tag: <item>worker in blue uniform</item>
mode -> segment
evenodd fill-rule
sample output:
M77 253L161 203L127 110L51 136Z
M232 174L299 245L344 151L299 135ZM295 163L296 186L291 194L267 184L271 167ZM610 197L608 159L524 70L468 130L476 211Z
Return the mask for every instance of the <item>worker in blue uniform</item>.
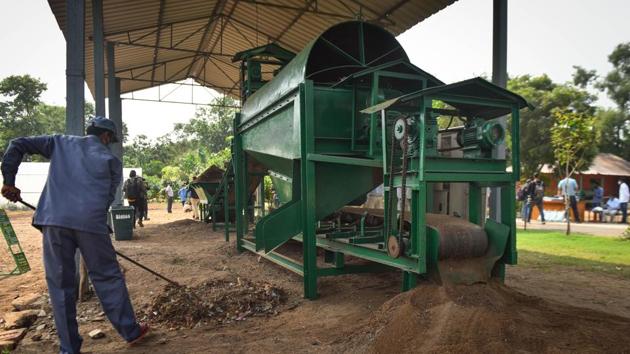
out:
M15 178L20 164L25 154L38 154L50 160L49 174L33 219L33 225L43 231L43 257L46 276L61 353L79 353L82 342L76 319L76 304L77 292L75 272L75 250L79 249L85 262L89 276L106 315L119 334L128 342L133 344L143 338L149 329L147 325L137 322L129 297L124 277L121 272L109 234L107 222L107 211L115 197L116 189L122 178L122 162L109 150L108 145L118 141L116 126L113 121L103 117L95 117L89 123L85 136L58 135L25 137L12 140L2 160L1 171L4 179L1 194L13 203L21 200L20 191L15 185Z

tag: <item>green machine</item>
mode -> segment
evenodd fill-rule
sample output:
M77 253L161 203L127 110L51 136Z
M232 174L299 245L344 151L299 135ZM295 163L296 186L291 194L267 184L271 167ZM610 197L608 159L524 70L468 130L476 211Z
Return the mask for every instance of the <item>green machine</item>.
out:
M243 99L242 111L235 117L233 154L237 248L254 252L304 277L304 293L307 298L317 298L317 278L324 276L398 268L403 274L403 290L413 287L419 276L434 275L438 281L471 282L484 281L491 277L503 277L505 264L515 264L517 259L514 202L514 186L519 171L507 172L508 160L493 158L495 147L507 138L508 133L497 118L509 115L511 144L511 166L519 166L519 110L527 105L522 97L478 78L447 85L411 63L403 48L389 32L375 25L354 21L335 25L311 42L268 82ZM281 206L254 223L246 216L254 184L261 183L261 173L270 176ZM486 220L484 197L487 186L501 189L501 220ZM293 260L280 252L280 246L291 240L302 242L302 258ZM382 184L381 205L371 203L370 197ZM318 254L323 254L323 263L317 263ZM453 205L466 205L456 212ZM446 190L450 198L441 200Z

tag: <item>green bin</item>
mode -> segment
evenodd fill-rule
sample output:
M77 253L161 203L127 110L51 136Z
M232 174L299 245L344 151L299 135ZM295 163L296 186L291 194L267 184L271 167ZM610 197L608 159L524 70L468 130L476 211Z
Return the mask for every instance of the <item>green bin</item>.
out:
M110 220L116 240L131 240L133 235L134 217L134 208L129 206L112 206L110 209Z

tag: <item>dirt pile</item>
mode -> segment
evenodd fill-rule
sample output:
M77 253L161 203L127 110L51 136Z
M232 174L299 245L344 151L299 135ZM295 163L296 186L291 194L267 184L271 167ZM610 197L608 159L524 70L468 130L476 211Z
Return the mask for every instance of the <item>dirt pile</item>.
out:
M630 327L630 319L581 308L548 302L542 299L525 295L497 283L466 286L449 286L423 285L409 292L401 294L387 302L374 314L362 331L349 342L353 351L381 353L428 352L476 352L493 353L516 352L630 352L630 338L627 334Z
M145 319L155 324L160 324L175 328L200 326L205 325L219 325L244 320L251 316L263 316L277 314L281 305L285 302L286 297L283 290L275 287L268 283L256 283L239 278L231 280L221 279L209 280L197 286L191 287L179 287L172 285L167 285L162 293L155 298L145 312Z

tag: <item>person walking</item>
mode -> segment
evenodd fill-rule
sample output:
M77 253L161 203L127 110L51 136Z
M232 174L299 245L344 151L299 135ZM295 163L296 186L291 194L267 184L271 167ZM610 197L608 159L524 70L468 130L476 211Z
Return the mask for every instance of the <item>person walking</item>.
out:
M189 196L191 203L191 204L193 211L193 219L197 219L196 220L200 219L199 212L199 205L200 201L197 193L193 187L192 188L192 184L196 182L196 176L194 176L190 185L189 186Z
M599 215L599 221L601 222L603 221L602 212L601 214L604 193L604 189L597 180L591 178L590 182L593 187L593 197L590 203L587 203L587 206L591 212L595 221L597 221Z
M135 170L131 170L128 178L125 182L123 186L123 190L125 198L127 199L130 206L134 207L134 227L135 229L136 219L139 226L143 228L144 208L144 201L146 193L145 185L141 178L137 175Z
M577 194L579 187L575 179L571 178L567 176L559 182L558 187L558 194L569 200L570 207L573 212L575 223L581 223L580 219L577 206ZM568 219L570 217L569 212L564 216Z
M165 192L167 199L167 211L168 213L172 213L172 206L174 194L173 190L170 184L167 184L166 189L165 187Z
M3 157L1 167L3 177L2 196L13 202L21 201L21 191L15 185L15 177L25 154L38 154L50 160L49 174L33 218L33 225L42 231L44 269L61 353L80 353L82 342L78 329L76 305L77 294L75 252L79 249L85 262L89 276L104 311L113 326L125 341L133 344L142 339L149 330L148 325L138 323L129 296L124 277L121 272L109 234L107 223L107 210L114 200L117 187L122 177L122 162L107 148L110 143L118 142L117 129L113 121L103 117L94 117L88 124L86 136L57 135L24 137L12 140Z
M527 194L531 199L528 208L528 223L531 223L531 216L534 206L537 206L541 219L541 223L545 225L545 220L543 203L544 193L544 183L539 177L539 173L534 173L532 180L528 188Z
M178 192L178 194L183 208L185 206L187 198L186 199L188 192L188 187L186 184L180 188Z
M140 177L144 185L144 194L142 195L143 207L144 214L143 217L144 221L148 221L150 220L148 216L148 196L149 186L147 181L142 177Z
M625 224L627 223L628 205L630 198L630 193L628 185L625 180L620 178L618 181L619 189L619 194L620 210L622 214L622 218L621 223Z

